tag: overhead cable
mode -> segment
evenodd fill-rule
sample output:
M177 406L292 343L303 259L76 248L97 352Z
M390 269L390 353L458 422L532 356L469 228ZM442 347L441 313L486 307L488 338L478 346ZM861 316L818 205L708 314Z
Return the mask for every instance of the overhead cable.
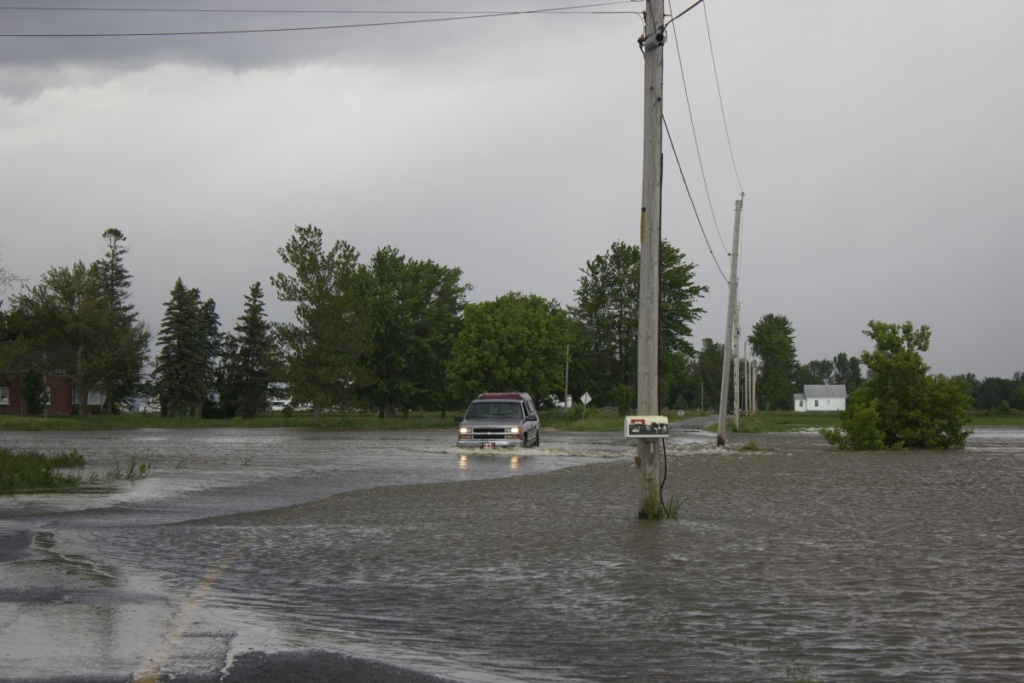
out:
M662 120L668 139L688 196L699 226L713 260L723 279L727 284L729 281L717 260L698 213L684 173L681 164L667 121L663 115Z
M706 5L704 7L704 13L710 51L722 116L723 124L734 171L741 193L743 192L743 187L739 175L734 155L725 114L724 106L714 53Z
M728 253L729 250L725 243L718 224L713 202L711 198L708 184L700 150L691 104L689 98L683 63L681 56L680 43L674 24L672 27L674 42L684 90L684 96L691 125L696 153L713 221L716 231L725 252ZM668 6L671 8L671 1Z
M542 9L448 15L428 18L346 24L294 27L280 27L256 29L233 29L198 31L109 32L95 33L57 33L15 34L1 33L0 37L43 38L144 37L257 34L346 29L434 23L540 14L558 14L579 13L579 10L591 9L629 3L618 1ZM0 6L0 10L29 10L38 8ZM111 8L94 8L90 11L131 11ZM80 8L49 8L53 10L76 11ZM168 9L164 10L152 9L147 11L185 11ZM427 14L427 12L408 12L405 14ZM591 12L591 14L599 14L611 12ZM226 10L205 10L209 11L228 11Z

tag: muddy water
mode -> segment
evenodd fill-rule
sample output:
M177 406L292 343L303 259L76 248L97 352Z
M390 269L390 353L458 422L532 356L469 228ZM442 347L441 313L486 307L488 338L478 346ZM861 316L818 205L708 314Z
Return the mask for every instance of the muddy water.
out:
M182 600L205 581L202 605L245 631L244 624L259 622L286 648L325 648L373 656L466 681L692 681L791 680L797 675L836 681L984 681L1024 679L1024 430L980 430L961 453L842 453L827 448L817 435L755 436L756 451L716 451L701 437L670 440L665 495L684 498L681 519L653 524L634 519L635 471L621 437L565 436L528 455L460 455L439 438L360 436L290 447L301 470L252 454L256 448L210 443L204 460L165 445L150 453L170 465L176 457L196 457L159 483L111 494L116 504L0 501L0 519L9 527L35 522L76 543L89 543L95 556L131 574L153 577Z

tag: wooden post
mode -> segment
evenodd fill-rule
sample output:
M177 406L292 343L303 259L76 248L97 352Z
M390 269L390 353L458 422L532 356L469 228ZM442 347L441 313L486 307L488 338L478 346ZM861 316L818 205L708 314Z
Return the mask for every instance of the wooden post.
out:
M658 396L658 366L660 275L663 102L663 72L664 0L647 0L645 16L645 35L641 42L644 53L645 74L644 87L645 100L643 133L644 137L642 193L640 228L641 260L639 297L637 406L639 415L655 415L659 413ZM639 475L639 516L661 516L660 489L661 469L655 446L657 439L639 439L637 459Z

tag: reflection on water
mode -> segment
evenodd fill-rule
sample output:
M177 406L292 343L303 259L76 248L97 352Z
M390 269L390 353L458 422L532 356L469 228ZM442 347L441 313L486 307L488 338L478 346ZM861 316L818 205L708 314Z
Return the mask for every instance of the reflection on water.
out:
M185 592L232 557L205 602L223 613L258 615L311 646L357 650L436 670L437 661L457 662L460 680L579 681L694 681L793 680L787 669L825 680L978 681L1017 680L1024 668L1024 430L981 430L962 452L845 453L827 449L817 435L755 436L760 452L719 451L706 445L670 441L666 494L686 498L679 521L639 522L634 515L636 484L628 446L614 459L614 445L545 438L545 451L481 454L453 451L440 442L417 454L448 472L432 479L423 460L408 464L415 476L378 470L382 486L339 488L335 493L318 495L303 498L296 483L279 482L290 505L230 506L230 513L142 526L96 539L97 551L115 562L154 574ZM333 444L337 458L358 458L368 449L395 468L416 448L403 441L377 448L364 437ZM243 490L269 496L274 487L256 477ZM356 474L328 469L322 477L340 484Z

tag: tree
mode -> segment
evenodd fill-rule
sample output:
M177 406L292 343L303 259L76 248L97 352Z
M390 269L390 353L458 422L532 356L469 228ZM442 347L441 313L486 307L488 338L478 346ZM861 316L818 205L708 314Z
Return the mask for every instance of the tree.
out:
M314 423L322 424L322 409L353 397L360 382L359 360L363 346L363 322L357 289L358 267L358 251L343 241L336 241L330 251L324 253L322 232L310 224L306 227L296 226L295 232L278 252L283 262L294 270L294 274L279 273L270 278L280 300L295 303L295 323L279 324L276 329L288 355L286 374L293 399L312 402Z
M129 300L132 276L128 272L124 264L124 257L128 250L125 236L119 230L112 228L104 231L103 236L107 242L107 250L104 258L94 262L90 268L99 288L99 294L105 301L106 305L102 310L103 316L95 321L98 328L95 368L95 386L105 393L105 410L108 414L112 411L114 403L134 393L140 386L143 368L147 360L150 335L144 323L138 320L138 316Z
M162 409L168 417L183 417L190 412L202 417L202 407L214 385L213 370L216 355L219 349L219 323L212 298L203 302L198 289L186 287L179 277L171 291L171 299L165 303L165 311L158 339L161 348L156 360L155 373L155 387L160 397Z
M569 335L566 317L557 302L532 295L511 292L492 301L466 305L464 313L464 324L454 343L452 360L448 368L448 381L453 397L466 404L481 393L489 391L525 391L540 404L561 389L564 378L564 351Z
M609 396L630 390L635 392L637 377L637 340L639 316L640 247L615 241L607 252L586 263L576 291L576 306L569 308L569 315L578 324L574 357L580 365L578 375L586 378L591 385L584 390ZM694 283L694 265L684 262L685 255L666 241L662 241L660 285L661 301L659 309L659 372L664 371L673 354L693 354L694 350L688 339L691 334L691 323L697 320L704 311L696 306L696 302L708 289Z
M822 431L825 438L835 446L857 450L896 449L907 447L934 449L963 448L970 431L965 429L970 404L969 385L941 376L931 376L921 354L929 349L931 332L926 325L916 330L911 322L900 325L871 321L865 333L875 342L875 350L861 354L861 361L870 369L871 375L849 398L846 411L841 415L841 428Z
M270 383L277 364L277 357L272 325L267 320L261 284L257 282L251 285L245 300L244 308L234 328L235 335L225 335L224 346L223 387L221 393L221 403L230 418L238 410L244 419L251 419L266 409L270 395Z
M50 268L41 278L39 284L13 298L12 325L22 342L19 365L25 371L32 369L45 373L60 370L74 382L79 415L84 415L87 395L101 374L103 342L113 313L101 290L95 271L79 261L69 267Z
M408 260L392 247L384 247L378 250L362 273L360 292L366 323L366 344L363 361L370 379L364 392L378 409L379 417L395 418L396 411L429 405L444 405L445 372L451 355L451 345L465 305L467 286L460 284L461 270L442 267L432 261Z
M842 384L846 385L848 392L852 393L860 384L862 380L861 373L861 361L856 357L849 358L846 353L842 352L833 358L833 373L832 377L835 384Z
M722 377L722 371L724 356L724 345L709 338L704 338L698 355L697 368L698 380L702 386L701 391L702 405L717 408L719 401ZM731 384L729 389L730 395L732 390Z
M765 314L753 327L748 339L754 354L760 359L757 383L757 393L763 406L770 410L784 410L791 407L798 368L793 328L787 317L773 314Z

